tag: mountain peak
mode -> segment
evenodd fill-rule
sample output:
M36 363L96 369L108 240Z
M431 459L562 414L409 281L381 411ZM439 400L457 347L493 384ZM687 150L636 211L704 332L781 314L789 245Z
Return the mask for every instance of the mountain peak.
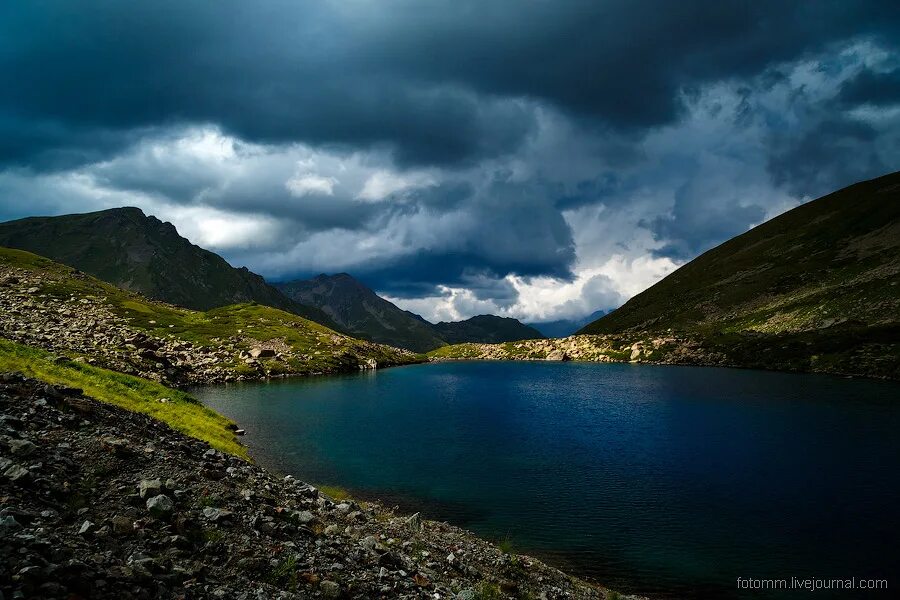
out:
M294 313L333 328L335 324L320 311L291 301L257 275L244 268L234 268L221 257L197 246L178 234L174 225L160 220L136 207L120 207L95 212L51 217L32 217L0 224L0 245L32 252L71 266L122 288L139 292L150 298L194 309L203 310L238 303L252 301Z

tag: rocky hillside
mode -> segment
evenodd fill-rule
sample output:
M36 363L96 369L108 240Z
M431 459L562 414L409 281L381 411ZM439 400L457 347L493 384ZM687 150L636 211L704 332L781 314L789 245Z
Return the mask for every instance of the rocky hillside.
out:
M284 294L295 301L319 308L346 331L361 338L383 343L419 352L426 352L447 344L470 342L491 343L544 337L539 331L514 319L487 315L477 316L463 321L432 324L416 314L402 309L385 299L346 273L331 276L323 274L309 280L300 280L274 284Z
M402 309L379 296L373 291L346 273L331 276L323 274L309 280L300 280L274 284L286 296L298 302L319 308L351 335L419 352L425 352L447 343L434 331L433 326L418 315Z
M87 398L79 391L8 374L0 376L0 589L2 598L69 599L229 598L237 600L323 598L371 599L386 598L475 600L491 598L601 599L619 596L570 577L527 556L508 554L460 529L411 515L401 515L379 504L335 499L290 476L279 477L242 459L218 451L151 418Z
M255 302L287 311L336 329L337 325L318 309L292 301L264 281L262 277L244 268L234 268L218 255L198 247L179 235L173 225L145 215L139 208L117 208L98 212L51 217L32 217L0 224L0 246L25 250L76 268L123 289L139 292L146 297L197 310L204 310L238 303Z
M416 362L413 353L374 343L357 340L285 311L252 303L233 305L200 312L153 301L135 293L124 291L66 266L26 252L0 248L0 337L48 350L66 358L177 385L248 379L282 375L334 373Z
M529 339L536 339L545 337L536 329L522 323L516 319L489 315L478 315L466 320L454 322L442 322L435 324L434 328L447 343L454 344L469 342L496 343Z
M808 371L900 379L900 172L850 187L796 208L700 256L616 310L584 328L579 335L557 340L541 340L491 346L471 344L437 349L431 358L552 359L648 362L731 366L796 371Z

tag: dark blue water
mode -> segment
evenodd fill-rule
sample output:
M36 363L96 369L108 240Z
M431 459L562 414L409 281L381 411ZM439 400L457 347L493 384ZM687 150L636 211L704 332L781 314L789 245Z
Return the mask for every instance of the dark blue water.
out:
M509 538L516 547L580 575L623 590L663 597L773 597L777 594L738 592L736 578L888 578L892 589L900 588L900 385L894 383L728 369L563 363L465 362L413 366L345 377L304 379L206 388L194 391L209 406L233 418L249 430L246 440L258 462L316 483L341 485L359 494L385 498L496 539Z

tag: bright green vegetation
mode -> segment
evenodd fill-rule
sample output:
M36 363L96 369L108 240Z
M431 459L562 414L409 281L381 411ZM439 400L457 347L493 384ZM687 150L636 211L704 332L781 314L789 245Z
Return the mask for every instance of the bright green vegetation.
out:
M234 425L232 421L203 406L186 393L166 387L151 381L75 362L56 363L53 356L41 350L25 346L0 338L0 372L17 372L53 384L82 389L88 397L133 411L146 414L189 436L209 443L212 447L248 459L247 449L238 443L231 429Z
M319 490L336 501L348 500L351 497L348 491L344 488L338 486L328 485L315 485Z
M98 280L48 259L23 251L0 248L0 264L38 272L46 275L38 293L61 299L73 298L102 298L112 311L132 328L163 337L169 336L205 347L218 347L227 341L237 349L249 350L260 343L276 340L294 353L284 364L272 361L271 370L275 375L279 369L292 373L333 372L348 368L361 359L373 359L381 366L415 362L418 358L393 348L364 342L339 334L317 323L279 309L252 303L236 304L201 312L157 302ZM246 367L235 358L232 367L239 371Z
M139 292L147 297L197 310L202 310L239 303L255 302L287 311L335 328L336 324L319 309L299 304L287 298L258 275L244 268L234 268L218 255L194 245L179 235L175 227L143 213L140 209L127 207L89 213L49 217L31 217L0 224L0 245L25 250L76 268L122 288Z
M347 332L362 338L418 352L426 352L448 344L467 342L493 343L544 337L539 331L522 323L515 319L486 315L477 316L463 321L431 324L418 315L402 309L385 299L346 273L334 275L321 275L312 279L275 284L286 296L300 303L322 309Z
M428 353L429 357L437 358L458 359L474 359L481 358L480 344L470 343L462 343L460 344L450 345L441 347Z

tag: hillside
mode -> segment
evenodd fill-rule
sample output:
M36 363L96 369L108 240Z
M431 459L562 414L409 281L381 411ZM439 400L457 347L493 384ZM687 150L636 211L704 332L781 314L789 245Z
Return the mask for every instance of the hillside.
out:
M331 275L323 274L309 280L300 280L273 284L286 296L300 303L319 308L347 332L362 338L419 352L426 352L444 345L467 342L490 343L544 337L539 331L511 318L503 318L491 315L480 315L464 321L432 324L417 314L401 309L346 273Z
M524 324L513 318L508 318L491 315L478 315L466 320L455 322L441 322L434 325L434 329L450 344L454 344L470 342L487 343L496 343L514 341L526 339L537 339L545 337L537 329Z
M56 353L61 362L76 361L171 384L183 385L293 374L335 373L417 362L411 352L348 337L292 313L254 303L236 304L200 312L148 299L136 293L125 291L69 267L23 251L0 248L0 337Z
M244 302L254 302L291 312L333 328L338 326L319 310L290 300L265 282L263 278L245 268L234 268L218 255L194 245L180 235L171 223L165 223L152 216L146 216L139 208L125 207L89 213L49 217L33 217L0 223L0 246L25 250L76 268L123 289L138 292L150 298L197 310L204 310Z
M370 340L420 352L424 352L439 347L445 343L434 331L432 325L413 313L403 310L379 296L373 291L346 273L331 276L323 274L309 280L300 280L274 284L281 292L294 301L318 308L349 333Z
M730 240L696 258L611 313L584 327L579 333L618 333L632 330L655 331L673 330L703 333L746 333L773 335L818 331L824 334L838 330L897 327L900 316L900 172L857 184L793 209Z
M433 360L454 359L623 361L673 364L712 365L843 374L900 379L900 172L851 186L787 212L701 255L613 312L584 327L578 334L567 338L498 344L461 344L438 349L429 354Z

